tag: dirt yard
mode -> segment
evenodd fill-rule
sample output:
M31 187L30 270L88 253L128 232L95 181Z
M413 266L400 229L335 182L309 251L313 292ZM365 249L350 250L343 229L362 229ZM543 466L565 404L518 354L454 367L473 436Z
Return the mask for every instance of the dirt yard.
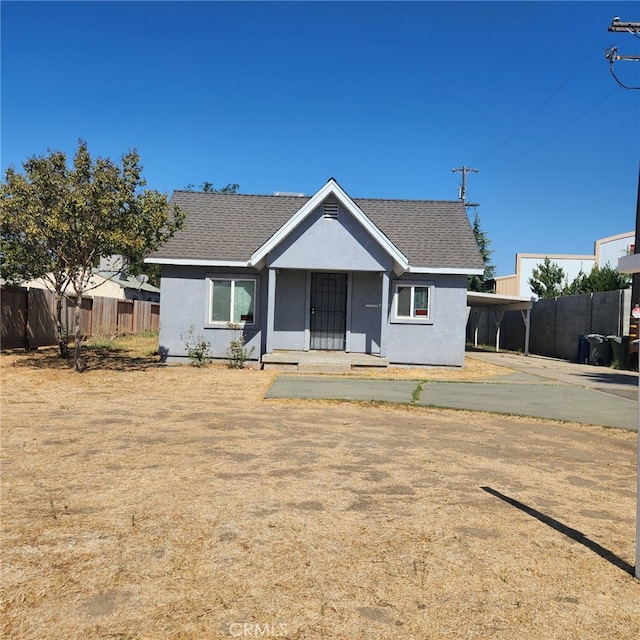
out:
M63 368L42 368L44 355L0 356L2 383L2 637L14 639L206 639L210 638L371 639L628 639L640 637L640 584L631 576L634 559L636 434L630 432L546 421L412 407L354 403L264 400L273 372L148 365L148 361L102 362L103 369L77 374ZM400 372L402 376L441 377L496 375L471 361L465 372Z

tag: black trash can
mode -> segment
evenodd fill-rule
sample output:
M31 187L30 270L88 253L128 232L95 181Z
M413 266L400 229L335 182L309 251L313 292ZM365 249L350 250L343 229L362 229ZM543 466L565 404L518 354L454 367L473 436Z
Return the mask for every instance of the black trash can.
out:
M589 342L590 346L589 364L600 366L610 366L612 355L612 348L610 343L604 335L598 334L588 334L586 337Z
M590 349L590 345L585 335L578 335L577 363L582 364L587 364L589 359Z
M629 336L608 335L607 338L611 344L613 361L618 362L623 365L627 365L628 359Z

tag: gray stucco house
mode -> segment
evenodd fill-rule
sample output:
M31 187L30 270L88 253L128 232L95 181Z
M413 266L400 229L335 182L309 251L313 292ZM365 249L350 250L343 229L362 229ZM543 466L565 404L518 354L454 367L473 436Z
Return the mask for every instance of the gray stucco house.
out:
M211 344L214 357L224 358L232 336L229 322L242 325L248 348L255 347L253 358L282 351L332 350L377 355L394 364L463 366L467 312L467 275L483 273L483 263L463 204L458 201L430 201L351 198L332 177L314 196L222 194L176 191L171 200L187 212L185 228L146 261L161 264L161 287L160 344L170 360L186 358L184 340L191 326Z

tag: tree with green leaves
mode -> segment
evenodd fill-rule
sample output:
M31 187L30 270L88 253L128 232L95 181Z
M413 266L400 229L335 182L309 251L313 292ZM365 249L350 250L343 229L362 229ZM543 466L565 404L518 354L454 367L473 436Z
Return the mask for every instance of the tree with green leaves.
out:
M170 209L166 195L146 188L139 156L135 150L125 153L118 164L107 158L92 159L85 142L80 140L70 168L64 152L54 151L45 156L29 158L23 165L24 174L9 167L0 188L0 225L2 240L0 275L11 283L41 277L56 299L58 337L62 356L67 343L62 324L62 309L65 294L73 293L75 307L74 321L75 332L74 370L81 371L80 345L81 341L80 314L83 295L90 289L92 270L102 256L119 254L130 260L135 260L159 248L183 226L185 215L176 205Z
M476 212L472 229L484 263L484 272L482 276L473 275L469 276L467 290L475 292L486 292L489 288L489 283L495 278L495 266L490 263L490 257L493 251L489 249L490 241L486 233L481 229L480 215Z
M561 293L561 295L578 295L590 292L589 277L581 269L580 271L574 280L570 283L566 281Z
M608 263L602 267L595 265L592 268L591 272L587 275L581 271L575 279L563 289L563 295L574 295L588 293L593 293L625 289L630 286L630 277L619 272L617 268L612 267Z
M581 270L570 284L566 274L563 269L546 257L543 263L537 265L532 272L532 277L528 282L534 294L541 298L547 298L565 295L575 295L620 290L630 286L629 277L607 264L602 267L594 265L588 275Z
M588 277L587 277L589 292L597 292L612 291L624 289L630 286L630 276L620 273L617 268L613 267L608 263L602 267L594 265Z
M234 183L230 183L225 186L221 188L215 188L212 182L205 181L200 185L199 190L207 193L230 194L234 194L238 193L239 188L239 184ZM186 191L194 191L198 190L194 184L190 183L184 187Z
M527 281L533 293L540 298L547 298L556 297L562 295L563 289L567 278L563 269L556 263L551 261L547 255L542 263L532 270L532 277Z

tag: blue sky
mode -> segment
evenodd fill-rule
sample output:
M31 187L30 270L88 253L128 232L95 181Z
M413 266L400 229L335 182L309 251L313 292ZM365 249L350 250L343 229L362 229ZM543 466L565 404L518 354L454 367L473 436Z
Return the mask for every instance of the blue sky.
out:
M611 75L604 50L614 44L623 55L640 55L640 38L606 31L614 17L640 22L638 2L1 2L1 171L49 149L64 150L72 157L79 137L86 140L92 154L117 158L130 148L138 148L149 187L168 192L208 180L219 186L238 182L242 193L302 192L311 195L333 176L352 197L457 199L460 174L451 171L464 165L480 170L468 176L467 200L478 203L482 226L489 237L498 276L514 272L516 252L591 254L595 239L634 230L640 139L639 91L621 89ZM640 86L640 63L619 61L613 69L624 84Z

